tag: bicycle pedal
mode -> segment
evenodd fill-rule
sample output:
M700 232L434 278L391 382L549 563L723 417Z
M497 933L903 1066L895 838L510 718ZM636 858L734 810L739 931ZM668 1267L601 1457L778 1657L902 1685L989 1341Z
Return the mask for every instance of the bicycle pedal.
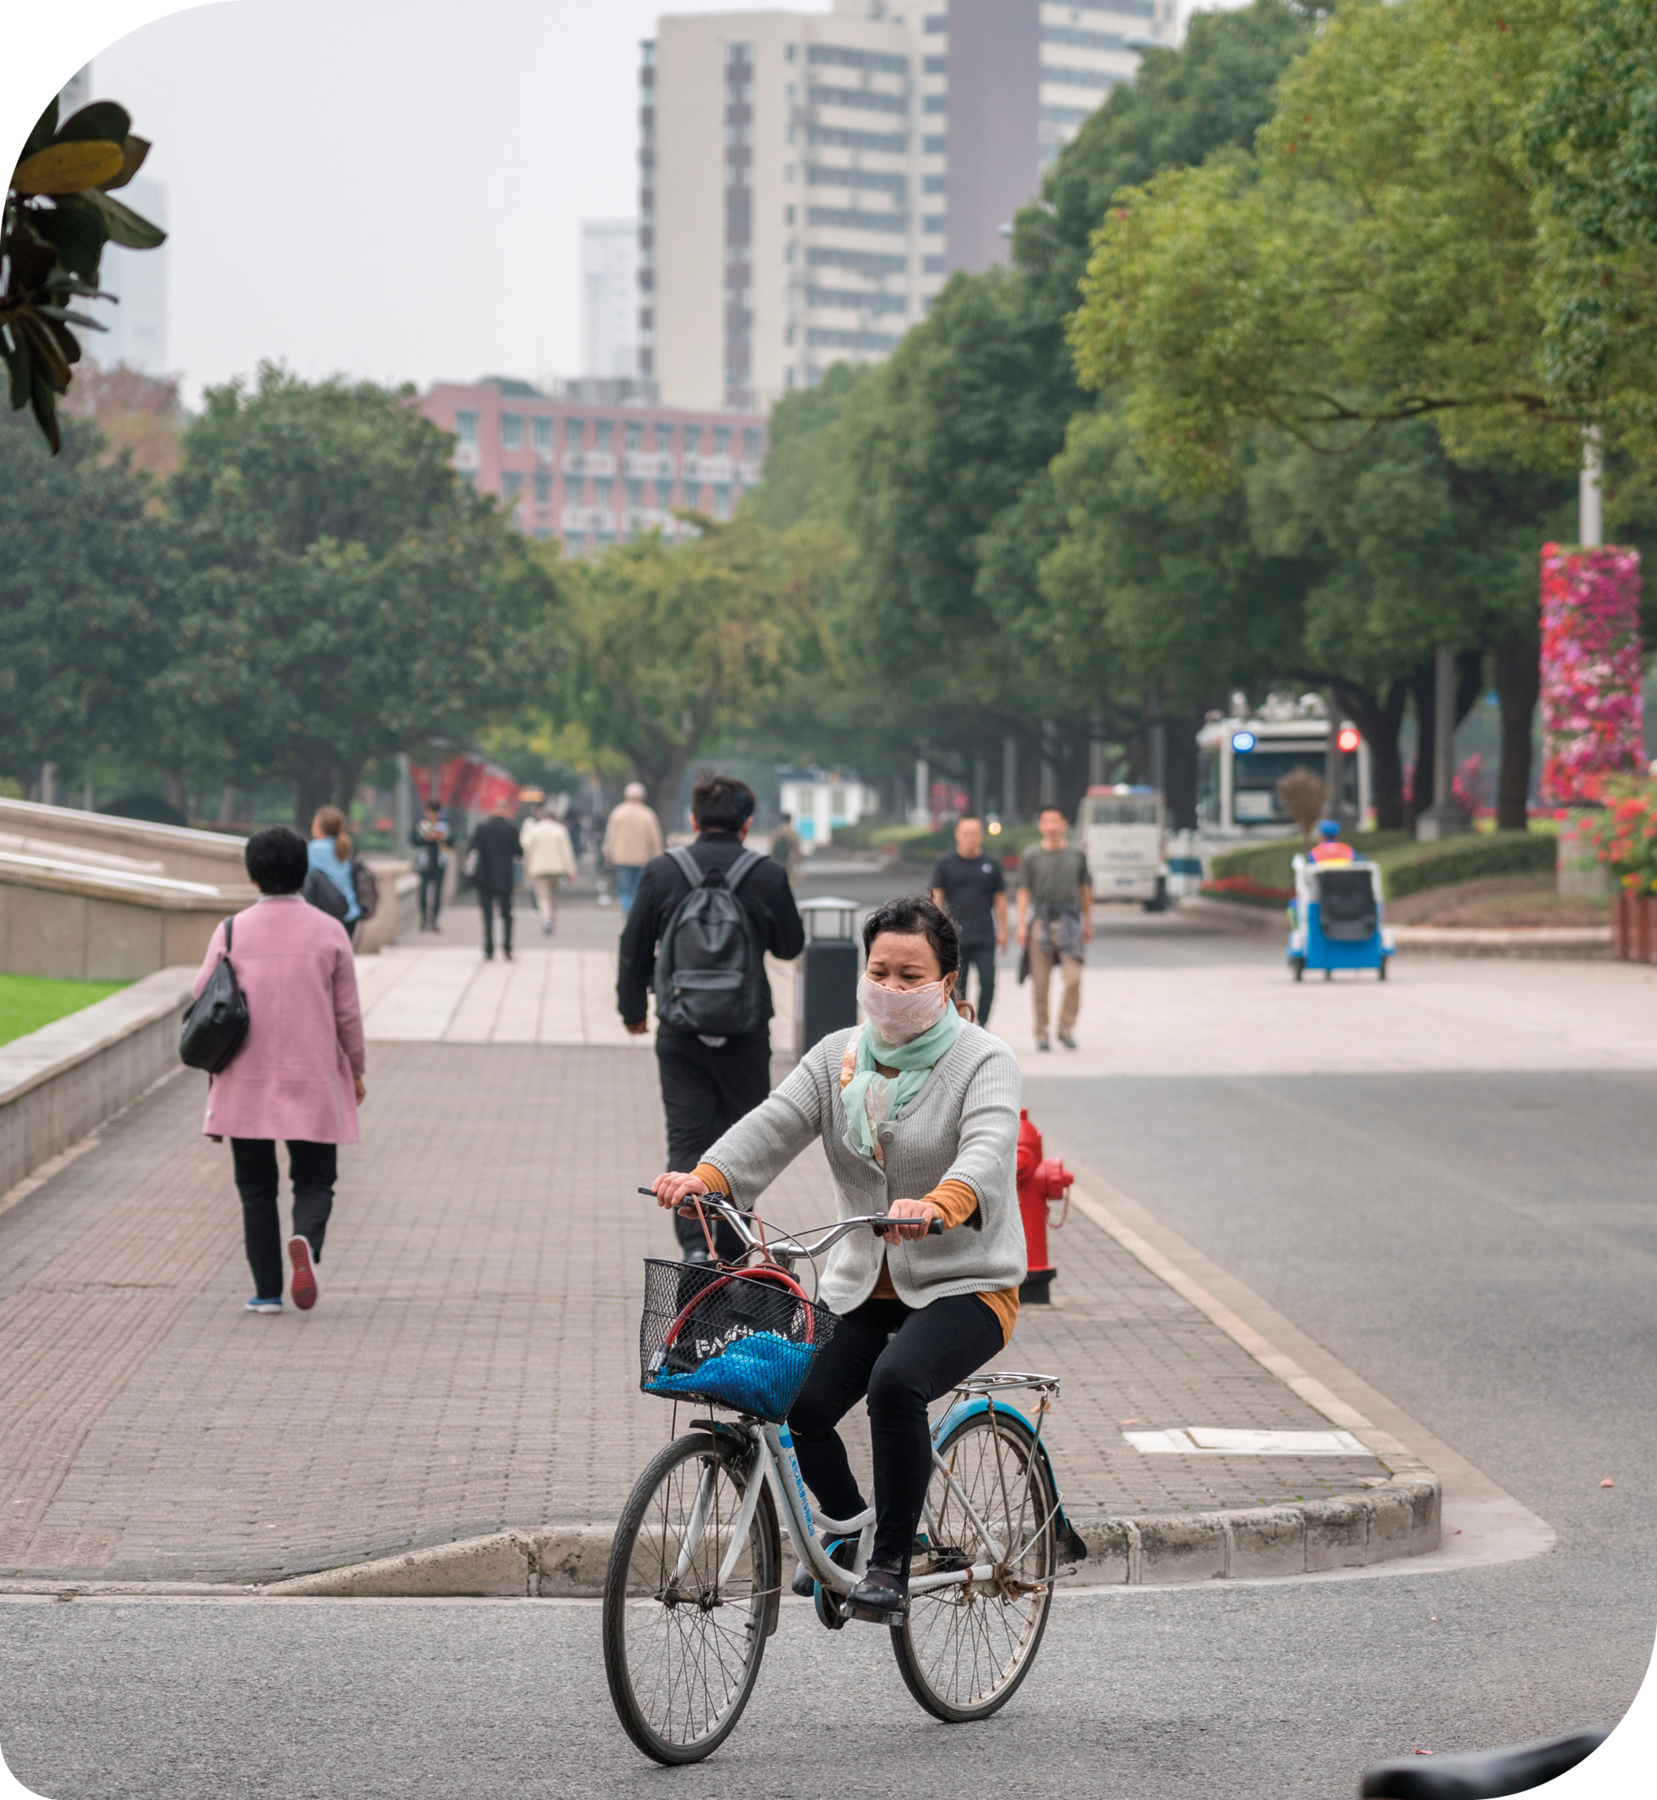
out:
M888 1609L870 1607L849 1603L844 1606L845 1615L850 1618L895 1629L901 1628L907 1620L909 1603L905 1602L900 1608Z

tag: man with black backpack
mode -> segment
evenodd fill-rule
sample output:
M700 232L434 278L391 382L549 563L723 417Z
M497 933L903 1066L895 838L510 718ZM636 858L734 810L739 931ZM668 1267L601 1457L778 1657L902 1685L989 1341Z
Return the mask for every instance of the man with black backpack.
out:
M618 1007L625 1026L636 1035L648 1030L647 999L654 990L657 1006L657 1051L671 1171L693 1172L707 1149L731 1124L765 1100L770 1090L769 1022L773 1012L764 956L792 960L803 950L804 932L783 864L743 848L756 802L751 788L731 777L705 776L692 791L692 818L699 834L693 844L655 857L646 866L619 945ZM688 1260L706 1260L707 1246L698 1222L675 1217L675 1226ZM715 1241L722 1256L734 1257L741 1249L730 1225L720 1224Z

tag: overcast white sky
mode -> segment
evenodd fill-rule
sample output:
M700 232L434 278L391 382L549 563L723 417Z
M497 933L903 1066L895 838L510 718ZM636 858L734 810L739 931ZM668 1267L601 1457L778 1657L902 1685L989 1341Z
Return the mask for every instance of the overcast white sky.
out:
M113 44L94 58L94 93L126 103L138 130L156 144L145 170L168 186L170 362L186 375L188 395L273 356L313 379L338 371L389 381L579 372L579 221L634 214L638 43L663 13L714 10L707 0L334 0L239 0L173 14ZM758 10L767 0L719 0L719 10ZM793 0L797 10L828 10L827 0Z

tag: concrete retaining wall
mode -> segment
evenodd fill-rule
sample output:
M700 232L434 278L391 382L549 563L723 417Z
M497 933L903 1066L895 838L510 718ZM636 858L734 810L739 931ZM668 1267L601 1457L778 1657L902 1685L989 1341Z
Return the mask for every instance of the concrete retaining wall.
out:
M0 1048L0 1196L8 1192L39 1166L84 1137L163 1076L178 1069L179 1025L198 963L161 970L121 992Z

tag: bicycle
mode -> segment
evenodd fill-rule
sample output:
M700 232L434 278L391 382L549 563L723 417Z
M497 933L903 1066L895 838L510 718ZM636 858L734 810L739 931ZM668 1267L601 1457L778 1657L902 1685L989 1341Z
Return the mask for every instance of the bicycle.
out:
M1059 1390L1059 1378L1018 1371L994 1371L963 1381L933 1430L933 1470L913 1552L906 1614L855 1614L845 1599L866 1569L875 1531L873 1507L845 1520L813 1513L785 1420L817 1350L832 1334L835 1316L807 1296L792 1274L798 1259L815 1260L850 1231L889 1225L886 1215L865 1215L795 1234L778 1234L715 1196L701 1205L731 1223L758 1264L730 1267L649 1261L641 1344L642 1391L727 1408L735 1418L696 1417L651 1460L632 1489L614 1540L603 1591L603 1652L610 1692L621 1724L638 1748L661 1764L687 1764L711 1755L734 1729L755 1687L767 1639L778 1627L783 1577L782 1532L814 1578L814 1608L821 1624L838 1631L854 1616L887 1626L903 1680L920 1706L946 1723L985 1719L1005 1705L1027 1675L1045 1633L1054 1587L1087 1553L1065 1516L1041 1429ZM1017 1388L1035 1391L1034 1420L996 1396ZM831 1556L819 1542L819 1530L837 1539Z

